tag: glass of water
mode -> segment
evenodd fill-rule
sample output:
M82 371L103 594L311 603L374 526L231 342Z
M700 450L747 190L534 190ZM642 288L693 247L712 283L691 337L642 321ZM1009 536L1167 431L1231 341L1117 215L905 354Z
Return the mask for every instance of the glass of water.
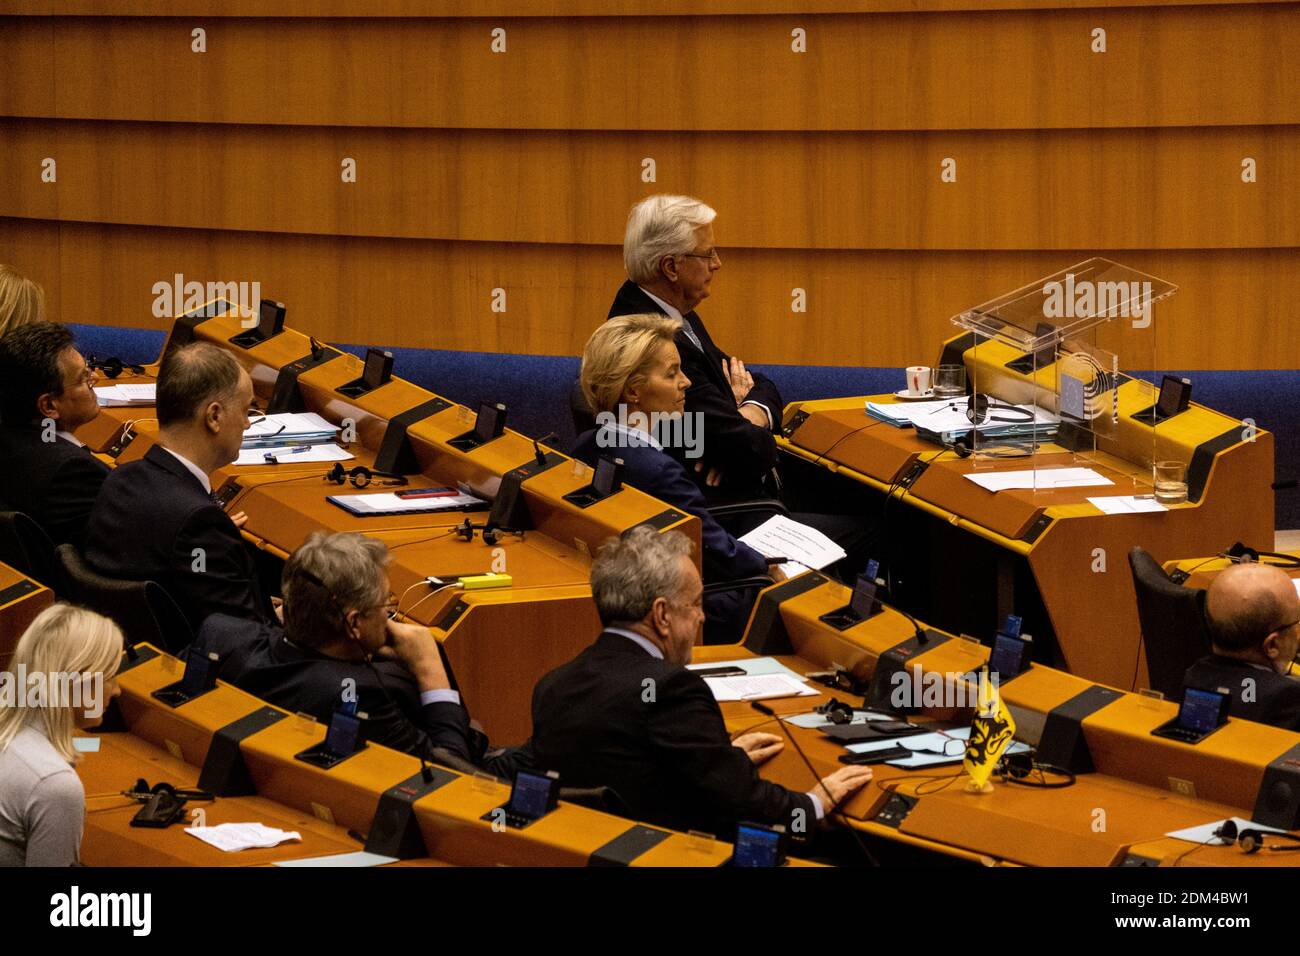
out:
M1153 466L1154 491L1156 502L1167 505L1184 503L1187 499L1188 488L1186 480L1186 464L1178 461L1156 461Z
M964 365L955 364L937 366L934 382L934 390L936 397L953 397L965 394L966 388L966 370Z

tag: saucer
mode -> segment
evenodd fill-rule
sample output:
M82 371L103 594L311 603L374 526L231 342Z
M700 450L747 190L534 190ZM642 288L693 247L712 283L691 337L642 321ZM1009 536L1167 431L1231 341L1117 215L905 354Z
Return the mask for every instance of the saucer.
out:
M917 394L913 394L906 390L901 390L894 393L896 398L905 401L917 401L933 399L935 395L934 389L931 389L925 392Z

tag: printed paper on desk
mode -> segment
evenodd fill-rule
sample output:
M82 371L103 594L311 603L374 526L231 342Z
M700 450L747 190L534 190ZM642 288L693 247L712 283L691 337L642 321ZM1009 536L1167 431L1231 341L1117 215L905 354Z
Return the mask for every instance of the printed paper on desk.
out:
M123 384L95 387L95 391L98 404L103 407L144 406L156 404L156 386L153 382L146 384Z
M965 477L991 492L1006 490L1028 490L1036 488L1046 490L1058 488L1111 485L1112 481L1089 468L1064 467L1046 469L967 473Z
M819 692L801 682L781 673L713 678L703 678L717 701L761 700L797 696L816 696Z
M290 840L301 840L300 834L295 831L285 831L253 822L254 823L227 823L209 827L189 827L184 831L223 851L232 852L245 849L268 848Z
M1107 514L1127 514L1157 512L1168 511L1166 507L1152 498L1141 498L1134 496L1110 496L1106 497L1088 497L1088 501L1100 510Z
M783 515L775 515L761 525L740 537L741 541L768 558L784 557L813 569L819 570L845 557L847 553L833 541L818 530L793 520ZM795 573L803 569L793 569Z
M328 444L274 447L264 448L246 448L241 450L234 464L238 466L330 462L350 460L356 457L335 443ZM267 455L272 456L276 461L268 461Z

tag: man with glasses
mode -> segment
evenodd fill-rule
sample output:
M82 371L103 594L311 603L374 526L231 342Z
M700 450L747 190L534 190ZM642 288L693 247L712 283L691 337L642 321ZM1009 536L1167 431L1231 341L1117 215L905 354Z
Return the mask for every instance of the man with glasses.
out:
M485 759L486 738L474 728L451 682L436 639L427 627L392 619L400 604L389 589L387 545L357 533L313 532L287 561L282 574L284 626L218 614L206 619L195 645L219 656L219 677L268 702L291 711L307 713L326 725L337 709L366 713L366 740L438 761L435 747L509 777L514 767L508 758Z
M796 792L762 779L755 768L784 749L780 735L757 731L730 738L719 706L705 681L687 667L704 618L701 577L690 556L691 541L678 531L661 533L642 525L602 548L591 569L591 588L603 629L596 641L570 662L541 678L534 692L532 750L536 767L558 771L562 783L575 787L609 786L617 793L634 819L682 830L698 830L731 840L740 821L784 825L794 838L810 838L818 820L872 778L871 767L849 765L815 782L809 792Z
M1300 731L1300 680L1287 676L1300 644L1300 598L1290 577L1277 567L1250 562L1229 566L1215 577L1207 592L1207 614L1213 653L1196 662L1186 673L1183 687L1207 689L1228 688L1231 694L1230 716Z
M749 371L739 358L729 356L715 345L695 307L710 295L711 280L722 264L713 235L714 210L698 200L685 196L654 195L632 207L624 238L624 258L628 279L619 290L608 317L658 312L683 321L676 338L684 374L692 383L686 397L685 413L703 416L703 458L682 462L711 498L749 497L761 493L763 482L777 462L774 431L780 427L784 404L775 385L761 373ZM667 449L681 457L683 449Z
M249 375L228 351L207 343L195 343L168 351L161 364L156 388L157 441L140 460L121 465L109 476L91 514L84 557L100 574L123 580L153 580L163 587L186 615L195 633L208 615L221 612L257 620L272 620L273 611L260 586L253 554L238 531L243 515L229 516L213 498L210 474L237 459L254 394Z
M96 377L74 345L72 333L62 324L39 322L16 328L0 339L0 420L0 463L0 509L24 512L44 530L54 544L71 543L80 548L84 544L90 512L110 470L72 434L100 413L93 387Z

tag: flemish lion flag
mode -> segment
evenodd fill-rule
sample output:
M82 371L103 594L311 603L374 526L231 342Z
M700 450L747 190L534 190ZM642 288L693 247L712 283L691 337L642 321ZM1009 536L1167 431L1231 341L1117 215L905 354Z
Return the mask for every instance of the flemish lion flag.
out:
M982 788L986 785L996 765L1013 740L1015 729L1014 720L985 669L980 672L978 684L978 704L966 748L963 767L978 788Z

